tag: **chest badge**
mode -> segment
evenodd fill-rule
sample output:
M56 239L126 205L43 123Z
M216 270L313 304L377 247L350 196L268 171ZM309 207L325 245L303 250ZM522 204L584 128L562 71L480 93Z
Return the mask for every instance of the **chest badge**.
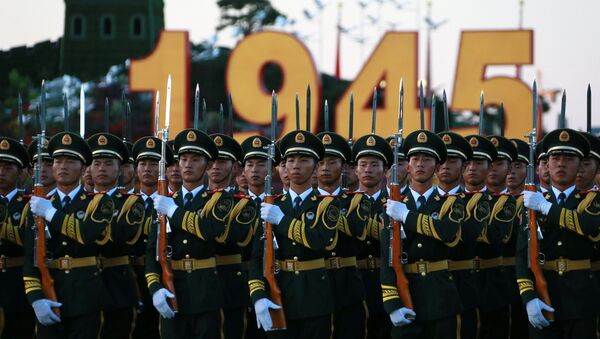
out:
M21 213L20 212L16 212L12 215L13 219L18 220L20 220L21 216Z
M307 211L305 215L308 220L314 220L315 216L314 212L310 211L308 213Z
M82 220L84 218L85 214L86 213L82 210L78 210L80 211L77 211L76 216L78 219Z

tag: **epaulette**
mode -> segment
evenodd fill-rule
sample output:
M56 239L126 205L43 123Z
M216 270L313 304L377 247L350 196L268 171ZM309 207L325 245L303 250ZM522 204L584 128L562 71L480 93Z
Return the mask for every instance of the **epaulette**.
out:
M93 196L101 194L106 194L106 192L86 192L85 194L88 196Z
M252 197L246 194L241 193L238 193L233 195L233 197L236 199L244 199L244 198L248 199L252 199Z
M588 194L589 193L597 193L600 191L597 189L590 189L590 190L579 192L580 195L584 196Z
M483 194L487 192L477 191L467 191L469 192L465 192L462 194L469 195L473 195L478 193L482 193Z
M123 192L119 193L124 196L136 196L141 197L142 195L143 194L137 193L126 193L128 192L122 193Z
M451 194L439 195L443 198L451 197L454 196L459 197L463 196L463 193L453 193L455 194Z
M327 195L317 195L318 198L323 199L321 198L331 197L335 198L339 196L340 195L336 195L331 194Z
M224 192L226 190L222 189L212 189L214 190L209 190L207 193L210 195L220 192Z
M512 197L512 194L508 193L493 193L492 196L496 197L507 196Z
M516 194L512 195L513 197L517 198L524 195L524 193L518 193L520 194Z
M275 199L273 200L278 199L282 197L285 197L285 194L274 194L276 195L272 195L272 198Z
M173 197L176 192L168 192L167 196L169 197Z

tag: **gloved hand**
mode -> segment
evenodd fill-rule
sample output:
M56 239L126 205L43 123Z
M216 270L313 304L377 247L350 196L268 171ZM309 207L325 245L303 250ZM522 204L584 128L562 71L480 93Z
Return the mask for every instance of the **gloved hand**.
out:
M542 193L538 192L524 191L524 203L525 207L538 211L545 215L547 215L549 211L552 206L552 203L546 200L542 194Z
M542 311L554 312L554 309L544 303L538 298L531 299L526 305L526 309L528 316L530 324L534 327L541 330L544 327L550 326L548 320L543 316Z
M398 327L410 324L415 319L416 315L414 311L405 307L400 308L394 311L389 315L392 322L394 326ZM408 318L409 315L411 315L412 319Z
M49 223L52 219L52 218L56 212L56 208L53 207L51 201L44 198L38 197L33 195L30 200L30 209L34 215L43 217Z
M40 324L47 326L53 325L53 324L61 322L61 318L53 312L52 307L61 307L62 305L61 303L53 301L46 299L41 299L33 302L32 305L36 316Z
M154 207L156 211L160 214L165 215L170 218L171 218L174 213L178 207L175 202L173 198L165 196L160 195L156 195L153 199Z
M407 217L409 211L408 209L404 203L392 200L387 200L386 214L389 216L393 219L404 223Z
M174 298L173 294L165 288L161 288L152 295L153 304L162 317L168 319L172 319L175 315L174 311L170 307L168 303L168 298Z
M272 329L272 321L271 317L269 313L269 309L279 309L282 307L276 304L275 304L266 298L261 298L255 302L254 307L257 320L257 326L260 330L261 326L266 332Z
M278 225L284 216L283 212L281 210L278 206L271 204L263 202L261 205L261 218L267 222L276 225Z

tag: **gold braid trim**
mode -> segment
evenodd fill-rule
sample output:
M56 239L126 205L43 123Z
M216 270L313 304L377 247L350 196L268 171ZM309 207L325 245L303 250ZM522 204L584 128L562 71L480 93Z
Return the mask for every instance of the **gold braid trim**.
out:
M148 289L152 284L156 283L158 283L160 282L160 278L158 273L146 273L145 275L147 282Z
M226 240L229 234L231 224L234 219L238 222L237 218L240 213L248 202L248 199L240 199L233 208L230 212L227 218L227 221L224 232L219 236L215 240L220 243L225 243Z
M456 200L458 198L455 196L449 196L444 203L441 208L439 214L439 220L442 220L447 213L451 210L452 206Z
M581 229L579 222L578 214L574 211L565 208L561 208L560 218L559 225L561 228L565 228L580 235L583 235L583 231Z
M595 192L589 192L588 194L587 192L585 199L584 199L578 204L577 211L578 213L582 214L585 212L589 212L590 211L586 211L586 210L594 200L596 197L597 193ZM600 213L594 214L595 213L591 213L589 214L596 215L600 214Z
M357 210L357 215L359 219L363 221L367 219L367 216L363 216L361 215L359 206L361 201L363 197L363 194L355 194L352 199L348 210L345 216L349 216L354 210Z
M493 220L494 219L495 219L497 215L503 208L505 204L508 199L508 196L502 195L504 196L500 196L497 202L495 203L491 214L492 218L490 218L488 224L491 224Z
M187 232L190 233L203 240L206 240L204 236L201 232L199 225L201 218L198 214L190 211L185 211L182 224L182 229Z
M532 291L534 290L534 286L533 282L529 279L517 279L517 283L519 288L519 291L520 295L521 295L528 291Z
M250 294L251 296L254 292L262 290L264 291L265 289L265 285L264 281L256 279L253 279L248 281L249 291L250 289Z
M336 228L341 232L349 236L352 236L350 231L348 221L346 217L347 216L340 216L338 223Z
M475 209L477 205L477 204L483 195L482 193L474 193L467 203L465 210L466 214L466 216L464 220L465 221L469 220L471 216L471 211L473 211L473 216L476 216ZM479 221L481 220L476 220Z
M435 230L433 218L431 216L420 213L419 213L417 221L417 232L420 234L439 240L441 240L441 239L436 230Z
M336 247L338 240L339 233L337 232L335 232L334 237L330 245L326 246L325 249L326 251L330 251L334 249Z
M24 276L23 278L25 291L26 294L30 293L34 291L40 290L42 289L40 279L33 277Z
M381 286L383 301L384 303L393 299L399 299L399 295L396 286L386 285L381 284Z
M333 197L328 196L328 197L323 198L323 200L319 203L316 214L315 219L313 223L310 227L311 229L315 227L316 226L319 219L322 218L322 221L326 228L331 229L335 229L335 226L332 228L329 227L325 217L325 212L327 209L329 205L333 200Z

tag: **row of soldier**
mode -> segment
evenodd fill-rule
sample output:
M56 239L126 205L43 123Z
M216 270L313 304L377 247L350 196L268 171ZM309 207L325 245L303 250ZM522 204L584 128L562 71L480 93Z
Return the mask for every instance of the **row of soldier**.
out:
M351 147L341 135L327 131L315 135L299 129L279 139L275 159L266 152L270 139L255 135L239 143L229 136L188 129L178 134L163 155L161 139L145 136L132 145L109 133L99 133L85 140L73 133L63 131L44 144L41 180L48 198L32 197L19 189L20 176L39 157L35 141L28 150L15 139L0 137L1 253L2 338L31 338L35 327L38 338L154 338L237 338L274 337L297 338L509 338L593 338L597 337L600 203L596 186L600 156L600 141L592 135L564 128L550 133L540 142L535 158L540 184L538 193L524 192L525 168L529 163L529 146L523 140L418 130L407 135L396 160L391 145L397 138L385 139L372 133L357 139ZM540 256L553 307L540 301L528 264L528 230L523 217L526 208L538 211ZM413 308L403 306L396 285L396 274L389 266L391 221L401 221L403 252L399 254L409 285ZM273 304L263 275L264 221L274 226L278 279L283 305ZM56 302L43 295L39 271L35 264L35 217L45 218L48 265L58 298ZM163 286L156 253L157 215L168 216L169 263L174 275L174 292ZM268 163L278 167L285 188L272 205L264 202ZM160 159L168 162L171 196L157 194ZM390 200L391 166L396 161L402 196L399 201ZM270 310L283 307L288 329L273 331ZM179 305L176 313L169 302L174 297ZM342 187L342 174L347 175L347 187ZM134 176L139 181L139 190L133 187ZM544 312L555 314L551 323Z

